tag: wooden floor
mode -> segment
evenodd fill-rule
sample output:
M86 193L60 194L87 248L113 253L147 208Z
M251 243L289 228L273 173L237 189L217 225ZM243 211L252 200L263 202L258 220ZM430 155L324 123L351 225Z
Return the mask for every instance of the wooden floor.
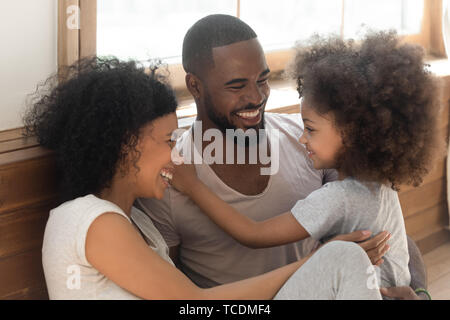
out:
M431 251L423 256L425 264L427 269L428 277L428 288L433 300L450 300L450 242L449 242Z

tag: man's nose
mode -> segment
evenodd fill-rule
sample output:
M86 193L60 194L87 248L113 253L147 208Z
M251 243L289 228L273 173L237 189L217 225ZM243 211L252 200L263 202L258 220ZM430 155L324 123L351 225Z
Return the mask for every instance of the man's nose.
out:
M267 89L262 88L256 84L252 86L249 86L249 89L247 93L247 103L250 104L257 106L263 103L267 98L269 94Z

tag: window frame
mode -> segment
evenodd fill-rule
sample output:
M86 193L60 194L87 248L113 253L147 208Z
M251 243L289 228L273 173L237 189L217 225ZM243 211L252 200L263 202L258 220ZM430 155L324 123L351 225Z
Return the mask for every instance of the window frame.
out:
M70 65L79 59L88 56L96 55L97 27L97 0L58 0L58 67ZM404 42L419 44L425 48L427 55L439 58L445 58L446 54L442 32L442 22L443 0L424 0L424 5L421 32L417 34L406 35L402 37ZM279 76L293 56L295 50L291 49L272 51L265 52L267 62L270 69L274 75L272 80L276 81L281 79ZM190 96L185 87L185 73L181 64L172 64L167 66L171 75L171 83L177 95L181 100L186 99ZM66 27L66 23L68 15L67 7L71 5L79 6L80 14L79 30L71 30ZM240 13L240 0L237 0L237 9L236 16L239 17Z
M96 47L97 39L96 35L97 27L97 0L58 0L58 70L62 67L70 65L80 59L88 56L92 56L96 54ZM78 27L71 29L67 27L67 21L69 17L68 8L72 6L78 7L79 15Z

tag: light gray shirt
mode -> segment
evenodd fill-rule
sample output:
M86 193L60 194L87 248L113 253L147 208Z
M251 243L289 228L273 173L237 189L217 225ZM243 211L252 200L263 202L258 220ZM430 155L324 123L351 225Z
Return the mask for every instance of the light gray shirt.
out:
M291 211L297 220L313 238L323 241L327 241L336 235L349 233L358 230L368 229L375 235L384 230L390 232L392 236L388 242L390 249L383 258L384 262L380 269L381 286L410 286L410 275L408 267L409 259L407 240L403 216L397 192L386 186L378 183L364 183L352 178L347 178L343 180L327 183L321 188L313 192L305 199L298 201Z

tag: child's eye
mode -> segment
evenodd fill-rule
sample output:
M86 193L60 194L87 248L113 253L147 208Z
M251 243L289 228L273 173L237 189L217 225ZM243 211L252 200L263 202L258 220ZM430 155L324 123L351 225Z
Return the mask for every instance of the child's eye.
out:
M316 131L314 129L307 127L304 128L309 132L311 132Z

